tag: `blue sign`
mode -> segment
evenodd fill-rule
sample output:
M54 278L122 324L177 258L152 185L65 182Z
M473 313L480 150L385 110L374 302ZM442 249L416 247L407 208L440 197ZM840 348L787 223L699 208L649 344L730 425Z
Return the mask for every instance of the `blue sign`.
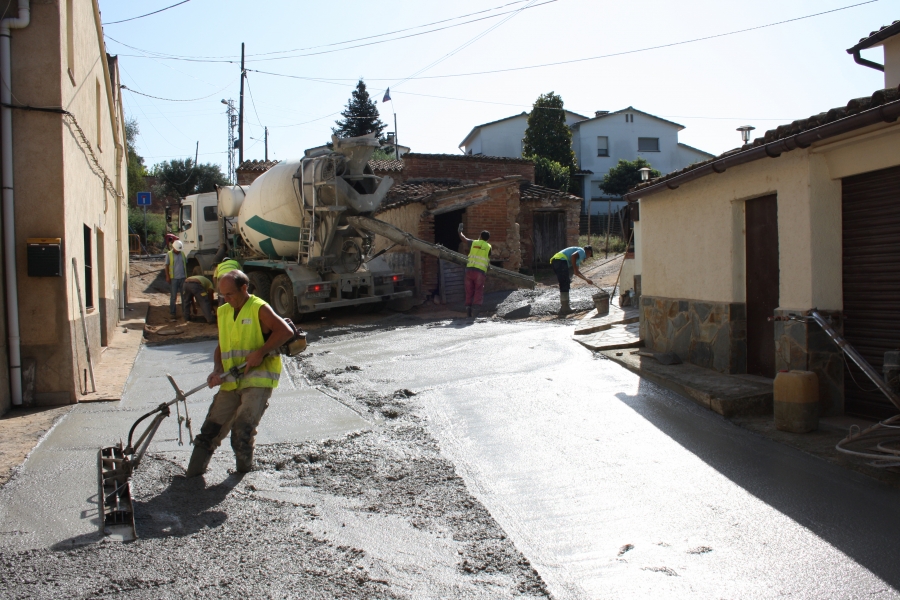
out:
M137 192L137 206L151 206L151 192Z

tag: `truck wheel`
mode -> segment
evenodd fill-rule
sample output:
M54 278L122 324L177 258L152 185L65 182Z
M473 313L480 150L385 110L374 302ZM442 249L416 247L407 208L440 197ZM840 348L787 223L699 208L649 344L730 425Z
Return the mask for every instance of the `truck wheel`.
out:
M249 293L254 295L266 302L270 302L270 296L271 278L267 273L260 271L253 271L247 274L250 282L248 288Z
M288 275L282 274L274 278L271 285L270 292L270 303L276 314L283 318L288 318L298 323L295 295L292 282Z

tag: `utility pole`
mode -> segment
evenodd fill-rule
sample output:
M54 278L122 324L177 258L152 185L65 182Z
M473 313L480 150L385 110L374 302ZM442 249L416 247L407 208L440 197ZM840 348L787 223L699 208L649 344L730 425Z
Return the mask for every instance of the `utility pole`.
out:
M234 134L234 130L237 123L237 116L233 100L228 100L222 99L221 103L227 105L226 113L228 124L228 172L225 174L232 183L236 183L235 172L235 153L236 140Z
M397 129L397 119L395 111L393 114L394 118L395 125L394 134L395 158L397 160L399 160L399 147Z
M196 144L195 151L195 155L194 166L196 169L197 164L199 149L199 141L197 141Z
M240 87L238 131L239 157L238 166L244 162L244 137L243 133L244 113L244 91L245 65L244 42L241 45L241 68Z
M267 127L264 127L264 139L265 153L264 158L265 156L265 161L268 162L268 134Z

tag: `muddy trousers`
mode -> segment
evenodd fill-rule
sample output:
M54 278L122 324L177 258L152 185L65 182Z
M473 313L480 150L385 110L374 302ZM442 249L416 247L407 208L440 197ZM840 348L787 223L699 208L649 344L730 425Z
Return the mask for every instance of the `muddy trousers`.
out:
M190 307L193 301L197 304L208 323L214 323L216 319L212 309L208 293L203 286L203 285L196 281L185 281L183 288L183 314L185 321L189 320L191 312Z
M486 277L486 273L476 268L466 268L464 281L465 289L465 305L468 307L482 305Z
M268 405L273 389L269 388L250 387L244 389L225 391L220 390L215 396L200 432L194 439L195 451L204 450L210 455L216 450L226 436L231 432L231 444L235 454L237 468L238 472L248 472L252 467L253 453L258 425Z
M569 263L565 260L556 259L551 261L551 267L557 278L561 294L570 292L570 286L572 275L570 274Z

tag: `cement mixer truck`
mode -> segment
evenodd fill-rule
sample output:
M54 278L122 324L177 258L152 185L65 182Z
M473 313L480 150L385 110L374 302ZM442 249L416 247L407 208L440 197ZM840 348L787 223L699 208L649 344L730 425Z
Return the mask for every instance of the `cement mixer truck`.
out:
M367 163L380 142L372 135L343 139L333 136L331 149L323 149L301 159L282 162L271 168L248 186L220 186L216 192L189 196L165 213L170 230L181 235L191 274L212 274L216 265L227 257L238 260L250 279L250 292L268 301L280 316L297 320L313 312L346 306L367 305L375 307L397 299L413 297L414 280L406 280L401 273L392 272L382 255L371 255L376 234L418 251L465 266L468 257L411 235L372 217L393 183L393 178L376 176ZM487 275L501 278L516 287L534 288L534 278L490 265Z
M394 182L391 177L376 177L367 163L379 143L374 134L352 138L333 138L333 148L300 159L281 162L256 179L251 185L219 187L217 192L189 196L167 212L166 217L171 230L182 235L191 273L212 275L215 265L226 257L238 260L249 277L251 292L268 301L280 316L297 319L306 314L338 307L360 305L381 305L389 301L412 296L413 289L399 289L405 275L391 271L383 257L370 257L375 234L349 224L348 217L372 215Z

